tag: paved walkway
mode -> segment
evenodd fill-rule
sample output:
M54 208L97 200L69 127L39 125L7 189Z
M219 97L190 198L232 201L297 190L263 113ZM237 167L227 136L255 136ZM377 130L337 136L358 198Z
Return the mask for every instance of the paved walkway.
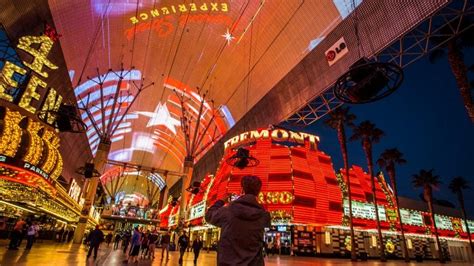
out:
M78 265L127 265L122 261L126 258L121 250L112 250L112 245L108 248L104 243L100 248L98 257L95 261L92 259L86 260L87 249L84 245L68 244L59 244L54 242L46 241L43 243L36 243L30 251L24 251L24 245L18 250L7 250L5 241L0 241L0 266L20 265L49 266ZM387 263L383 263L376 261L361 262L353 263L345 259L335 259L308 257L274 256L265 259L267 265L295 265L299 266L348 265L408 265L442 265L432 261L419 264L414 262L407 264L402 261L390 261ZM157 251L156 258L153 260L142 259L138 264L130 263L130 265L178 265L179 252L170 252L170 260L160 261L161 252ZM207 253L205 250L200 256L197 265L213 266L216 265L216 252ZM184 259L184 265L192 266L194 257L193 252L186 252ZM467 263L460 263L452 262L447 265L472 265Z

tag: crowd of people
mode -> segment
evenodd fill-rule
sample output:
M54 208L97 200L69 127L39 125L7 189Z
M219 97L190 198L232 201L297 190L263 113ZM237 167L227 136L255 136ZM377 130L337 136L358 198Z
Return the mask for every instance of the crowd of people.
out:
M261 188L261 182L259 178L254 176L244 176L241 183L245 194L237 199L226 198L218 201L209 208L206 213L206 221L221 228L221 237L217 249L217 259L219 265L264 265L265 248L268 254L273 254L279 247L271 242L266 243L262 240L264 229L270 227L270 214L257 202L257 196ZM113 249L117 250L120 245L127 258L125 262L137 262L141 259L154 259L156 246L161 248L161 260L169 260L169 250L174 244L171 240L170 232L160 233L155 230L151 231L138 226L130 230L119 231L114 234L110 233L106 235L100 230L100 226L96 226L94 230L88 233L84 240L89 247L87 255L88 259L92 254L96 260L99 247L105 241L108 247L113 241ZM19 219L16 223L11 234L9 249L18 249L22 240L26 235L27 242L26 249L30 250L39 234L39 226L35 221ZM194 254L194 264L197 264L200 252L204 244L198 236L191 242L186 231L182 231L177 243L180 254L179 262L182 266L184 253L191 247ZM67 231L63 228L56 233L56 241L71 241L74 231Z
M12 229L10 233L10 241L7 249L14 250L18 250L22 243L25 238L27 242L25 248L26 250L30 250L37 239L43 239L54 238L58 242L67 242L71 241L73 236L74 232L73 230L66 230L62 228L55 231L48 230L47 232L41 232L39 223L31 219L24 219L20 217L16 222Z

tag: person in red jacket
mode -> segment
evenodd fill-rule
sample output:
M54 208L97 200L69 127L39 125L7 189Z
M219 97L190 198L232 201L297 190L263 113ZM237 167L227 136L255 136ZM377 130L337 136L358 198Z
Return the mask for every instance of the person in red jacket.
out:
M264 228L269 228L271 220L270 215L257 200L257 196L261 189L262 184L260 179L255 176L244 176L241 181L241 185L244 195L230 203L228 206L224 206L229 199L219 200L212 206L208 210L205 217L207 222L216 226L221 227L221 238L218 245L218 252L217 261L218 265L226 266L255 265L264 265L262 250L263 250L263 241Z

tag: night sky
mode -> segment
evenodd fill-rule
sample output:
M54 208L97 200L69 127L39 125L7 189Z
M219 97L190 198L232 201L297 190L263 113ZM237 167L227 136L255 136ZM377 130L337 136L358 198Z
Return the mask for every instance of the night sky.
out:
M400 195L418 199L422 190L413 188L411 182L413 174L417 173L421 169L434 169L434 173L440 176L443 183L439 189L434 191L434 198L447 200L458 206L457 200L449 190L448 185L451 179L456 176L464 176L470 183L472 189L465 191L465 197L468 216L474 219L474 125L470 121L463 105L461 97L445 57L432 65L426 57L405 68L405 77L404 82L400 88L388 97L377 102L361 105L351 105L351 111L357 116L356 125L364 120L370 120L386 133L379 143L374 145L374 162L385 149L396 147L403 153L407 163L397 168L397 178ZM333 162L336 169L342 168L343 164L336 133L323 123L324 118L303 130L320 136L320 149L333 157ZM359 141L348 143L349 163L359 165L367 169L365 156ZM474 52L465 50L467 66L474 63ZM379 170L377 165L374 170ZM353 133L349 131L348 136Z

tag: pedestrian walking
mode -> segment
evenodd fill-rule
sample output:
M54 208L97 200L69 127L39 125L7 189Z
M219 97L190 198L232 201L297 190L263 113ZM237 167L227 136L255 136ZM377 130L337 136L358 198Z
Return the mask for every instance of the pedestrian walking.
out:
M161 257L162 261L164 257L164 253L166 250L166 259L169 260L169 249L170 241L171 237L169 232L166 232L166 234L162 236L161 242L162 252Z
M89 235L89 250L87 256L87 258L89 258L92 252L93 249L94 251L94 261L97 257L97 253L100 245L104 240L104 235L102 231L100 230L100 226L98 225L96 225L95 230L92 231Z
M180 253L180 255L178 263L181 265L183 264L183 258L185 251L186 253L186 248L187 248L189 243L189 239L187 236L185 231L183 231L181 236L179 237L178 242L179 249Z
M120 233L116 233L115 237L114 238L114 250L118 249L118 246L121 239L121 237Z
M113 236L111 232L109 232L106 236L106 240L105 240L107 244L108 247L112 241Z
M154 255L156 244L156 243L158 240L158 235L155 229L150 235L148 239L149 243L148 250L149 248L148 254L148 258L154 259L155 255Z
M138 227L135 227L134 231L132 236L131 243L132 244L130 254L129 261L134 262L138 262L138 258L140 250L141 244L141 234Z
M20 243L21 236L23 232L23 229L26 224L26 223L21 217L15 224L15 225L12 232L11 233L11 239L9 245L9 249L16 250L17 250Z
M195 266L197 264L197 260L199 256L199 255L201 248L202 250L203 244L199 236L197 236L197 238L193 241L192 246L192 247L194 254L194 262Z
M141 250L142 258L144 258L146 257L148 252L149 238L149 231L148 229L146 233L142 233Z
M128 246L130 242L131 235L129 231L127 230L124 234L122 244L123 249L123 253L126 253L128 248Z
M32 222L28 225L27 234L27 244L25 249L28 250L30 250L33 244L35 239L38 235L39 230L39 226L35 223L37 222Z

